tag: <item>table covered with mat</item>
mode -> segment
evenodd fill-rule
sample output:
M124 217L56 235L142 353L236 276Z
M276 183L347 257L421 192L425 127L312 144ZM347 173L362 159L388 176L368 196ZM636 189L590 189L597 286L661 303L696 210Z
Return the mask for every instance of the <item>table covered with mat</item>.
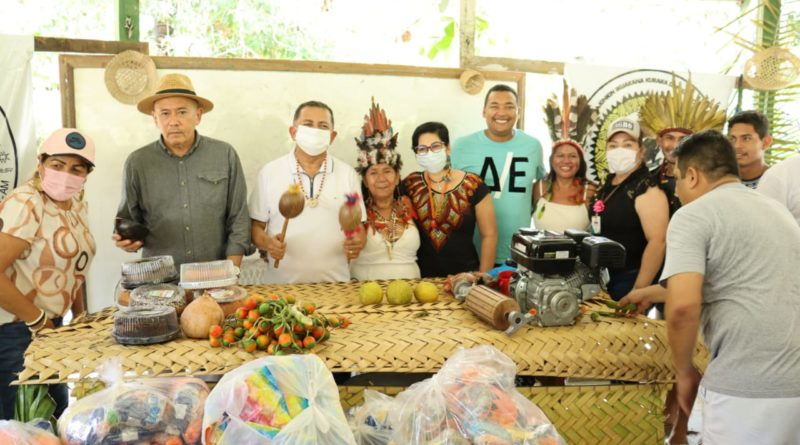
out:
M350 317L352 324L346 329L334 329L329 340L314 349L332 372L433 373L458 349L486 344L493 345L516 362L518 375L560 377L636 383L607 385L548 387L523 387L519 390L541 407L569 443L618 443L623 439L632 443L658 443L663 434L662 404L674 377L664 322L642 318L602 318L595 322L587 314L574 326L542 328L531 324L510 336L492 329L466 309L448 293L441 292L438 302L421 304L364 306L358 303L359 283L327 283L322 284L246 286L250 294L293 294L297 300L315 302L320 313ZM208 341L181 338L161 344L142 346L118 345L111 336L114 307L100 312L81 316L66 327L44 331L33 340L25 355L25 367L19 377L19 384L75 382L95 372L104 361L118 355L125 370L143 376L220 376L265 352L249 353L240 348L212 348ZM342 404L347 408L361 402L364 387L341 386ZM698 348L695 361L702 368L709 358L704 349ZM390 394L402 391L401 387L374 388ZM596 303L588 303L588 310L601 309Z

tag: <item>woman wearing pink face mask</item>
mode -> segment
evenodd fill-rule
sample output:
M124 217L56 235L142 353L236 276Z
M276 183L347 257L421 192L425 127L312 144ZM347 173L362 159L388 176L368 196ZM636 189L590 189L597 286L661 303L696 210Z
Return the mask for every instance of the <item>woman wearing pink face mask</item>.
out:
M84 285L95 250L95 242L89 230L86 204L83 200L82 191L86 178L94 167L95 144L79 130L64 128L54 132L39 149L37 170L31 179L11 192L0 204L0 270L4 271L0 276L0 385L0 420L13 418L16 387L9 386L23 366L23 355L33 336L43 329L61 326L62 316L71 310L73 316L84 312ZM65 385L52 385L49 390L57 405L56 412L57 417L66 407L68 398Z

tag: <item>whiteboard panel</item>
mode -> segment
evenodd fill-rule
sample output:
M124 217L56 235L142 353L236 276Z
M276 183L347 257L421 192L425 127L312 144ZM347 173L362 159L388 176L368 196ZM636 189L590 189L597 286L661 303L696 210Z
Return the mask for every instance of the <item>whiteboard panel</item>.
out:
M329 153L354 166L358 149L353 140L358 136L372 96L384 107L399 137L399 151L403 157L403 175L418 169L411 150L411 136L415 126L430 120L442 121L449 127L452 139L485 128L482 112L485 90L498 83L507 83L517 89L524 89L524 77L515 73L486 73L487 83L479 95L469 95L462 90L457 78L457 70L438 70L448 77L431 77L431 69L421 69L419 77L405 71L398 75L369 73L206 69L159 69L159 77L172 71L190 75L197 93L214 101L215 109L203 117L197 130L202 134L231 143L240 155L250 195L258 171L264 164L286 153L292 146L288 131L296 105L309 100L320 100L333 108L337 135ZM81 61L72 68L72 93L74 97L74 117L77 127L92 137L97 145L97 167L87 180L86 195L90 210L90 227L97 241L97 254L88 279L89 309L93 311L113 304L113 292L119 276L121 262L139 257L117 249L111 240L113 221L121 194L121 178L124 161L131 152L159 137L159 132L151 117L138 112L135 107L118 102L108 92L104 83L104 67L108 57L78 56L71 59Z

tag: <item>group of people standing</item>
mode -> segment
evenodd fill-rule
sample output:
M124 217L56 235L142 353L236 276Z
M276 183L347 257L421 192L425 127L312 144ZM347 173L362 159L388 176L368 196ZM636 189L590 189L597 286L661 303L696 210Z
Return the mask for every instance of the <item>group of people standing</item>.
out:
M757 399L768 408L776 397L789 414L800 409L799 273L800 230L785 208L752 191L762 177L776 195L798 197L791 185L792 169L770 181L763 155L770 143L767 120L757 112L740 112L728 120L728 137L718 132L726 122L724 113L695 93L691 84L648 97L637 116L619 116L600 131L608 177L600 186L589 180L583 146L587 129L597 116L582 96L550 101L544 109L554 143L546 177L541 146L537 139L515 128L519 112L517 92L502 84L488 90L482 111L487 128L452 141L445 123L423 122L412 132L411 152L422 169L401 178L402 160L396 134L384 110L373 102L356 143L358 154L355 168L328 153L336 135L333 110L319 100L298 105L288 130L294 143L288 153L260 168L249 202L240 158L230 144L199 134L196 128L214 103L196 93L188 76L170 73L161 79L155 93L138 104L139 111L152 117L161 137L129 155L122 173L123 193L116 217L148 229L143 240L112 235L118 248L146 256L171 255L177 264L228 258L237 264L257 248L266 262L268 282L287 283L433 277L469 271L486 272L509 259L511 234L529 225L548 230L585 229L620 242L626 247L626 267L611 271L610 296L645 308L664 300L678 375L676 402L686 411L699 379L690 362L702 305L705 338L712 355L707 387L708 405L726 414L747 412L740 399ZM37 171L32 179L10 193L0 205L0 325L0 419L13 416L14 391L8 386L22 367L22 353L38 330L59 325L65 312L82 313L87 272L95 252L81 187L95 166L95 147L90 137L76 129L60 129L39 148ZM362 226L345 234L339 226L339 210L349 193L361 195ZM305 209L291 221L284 237L280 199L290 186L300 187ZM651 172L645 165L645 135L653 137L663 153L663 163ZM729 342L734 348L760 345L746 369L732 370L748 359L730 351ZM780 278L763 265L776 253L781 256ZM751 321L771 323L767 337L752 329ZM66 394L56 386L52 389L60 410L66 405ZM747 238L760 230L766 240ZM767 296L776 298L765 305L756 301Z
M401 179L402 158L396 146L397 136L383 110L373 104L358 143L359 159L356 170L327 151L336 136L333 110L323 102L311 101L298 105L288 131L294 143L287 154L266 164L259 172L249 202L241 162L232 145L201 134L196 130L204 115L214 109L213 102L197 94L188 76L170 73L159 80L155 93L139 102L136 108L152 118L161 135L157 140L129 154L122 172L122 195L116 219L145 228L143 239L124 238L119 232L111 235L118 248L145 256L172 255L176 264L229 259L239 266L243 257L259 249L268 264L268 282L291 283L442 276L465 271L487 271L508 258L508 243L514 230L528 225L533 181L542 175L542 150L537 140L515 129L519 107L515 90L500 84L487 93L483 112L488 129L455 141L456 157L446 125L436 122L421 123L413 133L412 151L422 169ZM84 311L85 285L96 248L88 223L82 186L95 166L95 146L90 136L76 129L61 129L52 134L39 149L37 171L33 178L10 193L0 205L0 266L6 272L0 276L0 354L0 418L12 418L15 392L9 385L22 368L23 354L35 334L46 327L58 326L67 311L76 316ZM291 222L284 238L281 234L280 196L293 184L298 185L305 199L304 211ZM346 194L361 193L362 227L347 237L339 227L338 214ZM50 388L61 412L68 402L64 386ZM488 144L498 153L482 154Z

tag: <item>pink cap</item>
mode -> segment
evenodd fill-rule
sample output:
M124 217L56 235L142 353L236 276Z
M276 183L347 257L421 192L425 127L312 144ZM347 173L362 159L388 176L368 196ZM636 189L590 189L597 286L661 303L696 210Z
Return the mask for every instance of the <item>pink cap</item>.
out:
M38 155L76 155L82 158L94 167L95 153L95 146L93 141L89 137L79 130L72 128L61 128L52 133L39 148Z

